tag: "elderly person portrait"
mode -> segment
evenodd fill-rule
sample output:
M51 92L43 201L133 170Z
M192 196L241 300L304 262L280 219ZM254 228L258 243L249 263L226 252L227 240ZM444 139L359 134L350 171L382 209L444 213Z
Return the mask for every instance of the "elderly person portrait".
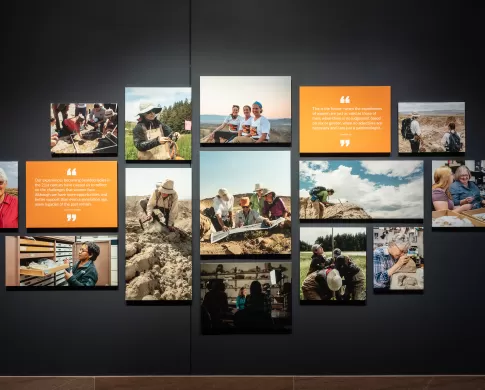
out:
M432 187L432 202L435 211L448 210L452 210L456 212L460 212L470 210L473 206L469 203L465 203L457 206L455 205L451 195L450 188L453 183L453 174L450 168L446 166L443 166L436 169L434 173L434 183Z
M412 259L406 255L411 245L405 235L397 235L392 238L387 247L386 246L375 249L373 255L374 279L374 288L378 288L389 289L390 286L391 276Z
M471 172L467 166L461 165L456 171L454 177L455 180L450 187L450 191L454 205L457 206L471 205L471 209L477 209L485 206L485 201L480 194L480 188L471 180Z
M18 198L14 196L7 193L8 182L8 178L6 172L0 167L0 228L18 228Z

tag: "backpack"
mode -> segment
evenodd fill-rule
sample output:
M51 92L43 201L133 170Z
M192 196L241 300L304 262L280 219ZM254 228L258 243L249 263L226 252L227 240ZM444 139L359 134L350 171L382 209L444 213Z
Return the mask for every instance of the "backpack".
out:
M319 192L324 191L326 191L326 188L321 186L317 186L317 187L312 188L309 193L312 196L317 196Z
M450 152L459 152L461 149L461 145L460 138L456 133L454 134L450 133L449 141L449 145L448 147Z
M414 135L411 130L411 122L412 122L411 118L406 118L402 120L402 124L401 133L403 138L409 140L414 139Z

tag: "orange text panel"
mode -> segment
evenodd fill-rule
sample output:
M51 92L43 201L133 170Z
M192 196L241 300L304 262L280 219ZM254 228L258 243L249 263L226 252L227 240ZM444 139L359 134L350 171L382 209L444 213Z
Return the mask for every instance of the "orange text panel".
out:
M300 87L300 153L391 153L391 98L389 86L364 86L340 87L312 86L310 87Z
M117 213L118 209L117 182L117 161L94 162L82 161L65 161L61 162L26 162L26 228L116 228L118 223Z

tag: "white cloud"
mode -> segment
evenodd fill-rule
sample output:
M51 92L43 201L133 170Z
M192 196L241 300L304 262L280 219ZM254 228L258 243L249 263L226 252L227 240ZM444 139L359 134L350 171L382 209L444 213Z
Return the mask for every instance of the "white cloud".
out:
M366 170L366 174L373 175L386 175L392 177L404 177L408 176L417 171L423 168L423 161L361 161L362 167Z
M309 191L304 189L300 189L299 193L299 197L309 197Z

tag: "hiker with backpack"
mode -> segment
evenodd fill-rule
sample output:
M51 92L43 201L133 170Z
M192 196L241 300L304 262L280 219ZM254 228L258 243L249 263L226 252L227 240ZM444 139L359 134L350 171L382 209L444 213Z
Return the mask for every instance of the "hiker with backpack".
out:
M410 142L411 152L418 153L420 149L421 139L421 132L419 124L418 119L420 115L416 112L412 112L411 117L403 119L402 123L401 130L402 137Z
M455 123L452 122L448 124L448 132L445 133L442 138L441 141L442 146L444 147L447 152L460 152L462 148L463 144L461 143L461 139L455 128Z
M450 191L454 205L456 206L471 205L471 209L477 209L485 207L485 201L481 196L479 187L471 180L471 173L468 167L463 165L458 167L454 176L455 180L450 187Z
M147 198L140 200L139 204L147 216L149 220L155 219L162 224L160 218L153 210L159 210L164 217L164 223L170 231L175 231L174 224L178 216L178 195L174 188L174 180L166 179L156 188L149 198Z
M311 201L317 215L318 215L318 219L323 219L324 209L325 211L325 206L329 206L334 204L327 201L329 195L333 195L335 191L332 189L328 189L322 186L318 186L311 189L310 192Z
M284 218L287 220L279 224L279 227L291 226L291 221L289 220L290 214L285 205L283 201L280 197L276 197L275 192L268 190L264 194L264 203L262 215L264 218L268 218L271 220L275 220L279 218Z

